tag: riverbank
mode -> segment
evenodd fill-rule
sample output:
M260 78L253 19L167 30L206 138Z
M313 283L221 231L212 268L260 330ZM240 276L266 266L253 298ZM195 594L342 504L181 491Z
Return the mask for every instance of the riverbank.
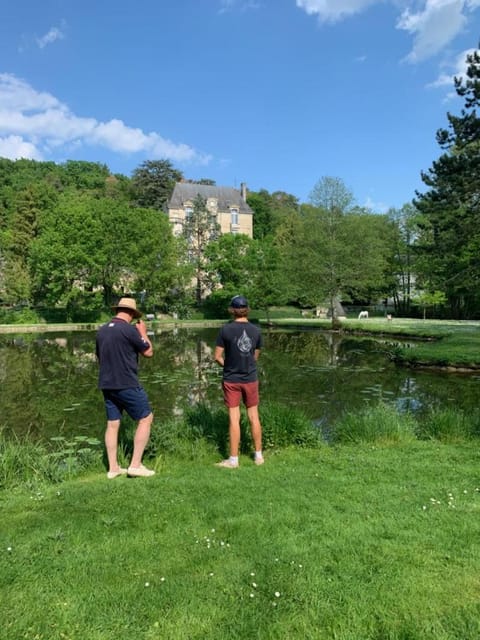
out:
M392 339L391 357L397 364L410 367L435 369L462 373L477 372L480 368L480 321L425 320L398 318L388 321L383 318L371 318L366 320L350 319L343 320L340 327L336 332L340 334L369 335ZM101 323L61 323L56 324L34 324L26 325L18 324L0 325L0 334L42 333L53 332L96 331ZM289 329L301 331L314 329L331 330L331 321L325 319L293 318L279 318L269 321L259 316L258 321L266 330L273 331L277 328L285 330ZM170 320L162 320L146 321L153 334L178 328L203 328L220 327L227 319L218 319ZM395 339L409 341L408 347L399 342L394 344Z
M338 333L379 336L392 339L391 357L397 364L410 367L426 368L463 373L477 372L480 368L480 321L426 320L396 318L391 321L381 318L371 318L364 320L350 319L342 320ZM272 328L278 327L285 329L290 328L299 330L317 328L329 331L332 323L328 320L306 319L300 322L298 318L288 319L284 318L268 324ZM408 344L394 343L395 339L408 340Z
M68 323L22 324L6 324L0 325L0 334L42 333L61 332L88 331L96 331L103 322L96 323ZM226 320L156 320L147 322L148 327L155 332L163 330L169 330L177 328L205 328L221 326Z

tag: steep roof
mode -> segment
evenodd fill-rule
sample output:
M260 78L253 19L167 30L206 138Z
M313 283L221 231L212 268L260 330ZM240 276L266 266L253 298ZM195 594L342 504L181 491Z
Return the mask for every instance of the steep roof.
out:
M177 182L168 205L169 209L181 209L186 201L193 201L199 195L206 199L212 198L216 198L218 204L217 205L219 211L227 211L232 207L238 207L240 213L254 213L249 206L243 199L240 191L231 187L225 187L179 182Z

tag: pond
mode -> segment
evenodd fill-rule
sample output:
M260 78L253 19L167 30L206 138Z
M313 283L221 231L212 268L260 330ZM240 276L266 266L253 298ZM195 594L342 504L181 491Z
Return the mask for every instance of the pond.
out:
M395 343L376 339L342 336L318 330L290 331L263 329L265 347L259 361L262 401L270 400L302 408L320 428L327 428L343 412L360 410L365 404L381 398L393 402L401 410L410 410L419 413L432 406L472 409L477 407L480 377L476 375L413 370L396 366L388 356ZM95 332L1 335L0 339L1 415L0 424L7 432L22 437L27 434L44 439L59 435L81 435L102 437L105 419L101 394L97 387L97 366L94 354ZM217 329L177 329L151 335L155 351L154 357L140 361L140 378L149 395L158 422L180 414L191 404L203 402L214 408L222 407L221 370L212 360Z

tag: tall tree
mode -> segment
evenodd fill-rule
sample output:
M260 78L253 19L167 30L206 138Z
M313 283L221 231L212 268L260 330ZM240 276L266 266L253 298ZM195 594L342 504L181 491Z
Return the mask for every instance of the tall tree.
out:
M139 167L134 170L132 177L132 197L136 204L141 207L163 210L171 196L176 182L180 181L183 177L182 172L174 168L170 161L164 159L162 160L149 160L142 163Z
M480 54L478 49L467 55L466 60L468 66L465 77L456 77L454 82L457 95L464 99L464 106L459 117L447 112L448 127L437 131L437 141L444 152L428 171L422 173L422 180L429 189L424 193L417 193L415 204L422 215L419 224L420 233L418 245L419 255L419 283L426 292L440 291L444 293L449 304L452 316L460 318L474 315L480 312L480 229L478 223L480 208L480 121L477 112L480 102Z
M416 270L416 249L415 245L418 233L417 222L419 213L413 204L408 203L397 209L393 208L388 211L387 215L392 224L391 229L391 235L392 247L390 263L391 287L391 294L394 300L395 309L397 314L406 315L410 313Z
M208 279L208 274L206 270L206 259L205 252L207 247L210 242L217 239L220 235L220 227L217 221L216 214L209 211L207 207L207 200L198 193L193 203L193 207L191 212L185 220L183 228L183 235L188 246L187 252L190 263L193 267L195 275L195 299L198 306L202 302L204 295L209 290Z
M335 326L337 302L354 297L363 299L377 294L384 289L389 245L386 238L388 225L385 217L374 215L352 207L353 198L340 179L327 178L318 182L312 193L312 201L316 204L302 205L298 219L290 218L291 227L283 227L279 242L283 237L286 270L296 298L301 304L311 306L328 302L333 325Z

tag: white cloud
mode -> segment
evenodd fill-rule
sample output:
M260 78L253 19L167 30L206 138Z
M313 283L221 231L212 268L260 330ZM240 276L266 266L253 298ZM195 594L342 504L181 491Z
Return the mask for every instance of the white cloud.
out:
M101 146L113 152L126 153L143 153L153 157L165 157L178 162L194 162L200 164L208 164L210 157L199 153L187 144L171 142L155 132L144 133L141 129L129 127L120 120L114 119L107 122L99 122L95 118L78 116L71 112L67 106L48 93L37 91L24 81L10 74L0 74L0 139L5 152L0 154L9 157L17 157L19 147L25 157L37 158L41 156L47 156L55 150L83 146Z
M413 48L405 59L413 63L421 61L434 55L444 48L465 26L467 19L463 12L465 5L464 0L427 0L424 9L416 13L411 12L407 7L397 22L397 28L408 31L414 38Z
M220 6L219 13L223 14L233 10L242 11L253 9L259 9L261 5L257 0L220 0Z
M398 18L396 28L407 31L413 38L412 50L404 59L415 64L438 53L456 37L466 25L472 12L480 7L480 0L296 0L296 6L310 15L316 15L321 23L331 23L345 19L363 11L374 5L389 3L399 10L404 8Z
M442 88L447 87L453 90L446 95L446 99L449 100L457 96L456 92L453 89L454 85L454 77L461 79L466 79L466 72L468 64L466 60L467 55L473 53L475 49L469 49L460 53L453 62L454 63L448 65L447 70L442 72L435 81L427 85L428 88Z
M42 155L32 142L25 141L21 136L11 135L13 136L0 137L0 157L8 158L14 160L24 158L40 160L42 159Z
M41 37L36 39L37 45L42 49L58 40L64 39L65 36L61 29L57 27L52 27L45 35Z
M377 4L383 0L296 0L296 6L304 10L309 15L318 15L320 22L335 22L360 12L372 5Z

